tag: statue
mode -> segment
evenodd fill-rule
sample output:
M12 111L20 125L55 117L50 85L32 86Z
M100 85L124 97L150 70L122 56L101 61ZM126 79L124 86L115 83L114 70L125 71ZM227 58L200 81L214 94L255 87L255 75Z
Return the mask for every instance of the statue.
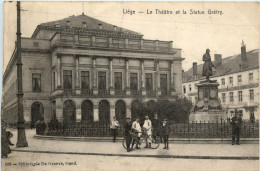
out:
M213 75L212 68L213 67L215 67L211 60L210 51L211 50L207 49L205 54L203 56L204 65L203 66L202 76L206 76L206 81L209 82L209 77Z

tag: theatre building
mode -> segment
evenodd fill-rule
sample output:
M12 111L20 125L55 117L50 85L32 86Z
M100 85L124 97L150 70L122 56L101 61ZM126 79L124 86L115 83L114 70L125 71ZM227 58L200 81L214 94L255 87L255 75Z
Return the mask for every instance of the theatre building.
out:
M59 122L101 121L110 121L115 115L118 120L123 120L127 117L135 117L131 111L139 101L152 102L160 98L171 100L182 93L182 66L181 49L173 48L172 41L164 41L143 39L143 35L136 32L121 28L95 19L82 14L78 16L73 16L60 20L41 24L37 26L31 38L22 38L23 87L24 95L24 116L27 123L34 123L41 118L47 123L56 117ZM3 118L6 122L12 124L17 122L17 96L16 49L15 49L3 77L3 100L2 104Z

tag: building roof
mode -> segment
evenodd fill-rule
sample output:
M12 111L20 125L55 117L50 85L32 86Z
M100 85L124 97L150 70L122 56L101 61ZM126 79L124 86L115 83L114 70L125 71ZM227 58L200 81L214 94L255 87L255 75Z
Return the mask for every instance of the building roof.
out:
M82 15L74 16L74 15L63 19L45 23L40 24L40 26L44 26L55 27L59 26L57 27L67 27L80 29L95 30L100 30L99 27L100 24L102 24L102 30L105 31L114 31L114 29L115 25L109 24L107 23L96 19L83 14ZM119 27L116 26L116 30L119 32L130 34L132 34L142 36L142 34L126 29ZM83 27L83 22L87 23L86 24L86 28ZM69 21L69 27L67 23L67 22Z
M216 67L216 70L213 76L214 77L235 73L243 71L251 70L252 69L259 68L259 49L255 49L255 50L248 51L246 54L246 61L244 62L242 61L241 54L227 57L222 59L222 64ZM197 66L197 75L195 78L193 75L193 69L192 67L187 71L183 73L183 77L185 77L185 80L184 78L183 83L190 82L202 79L202 74L203 64L201 64ZM240 65L240 64L242 64L242 69ZM213 64L215 62L214 60Z

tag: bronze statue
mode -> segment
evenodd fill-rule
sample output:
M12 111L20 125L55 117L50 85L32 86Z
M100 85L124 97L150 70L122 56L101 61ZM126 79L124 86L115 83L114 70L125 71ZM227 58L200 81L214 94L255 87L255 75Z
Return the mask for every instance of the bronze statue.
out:
M213 75L212 68L213 67L215 67L211 60L210 51L211 50L207 49L205 54L203 56L204 65L203 66L202 76L206 76L206 81L209 81L209 77Z

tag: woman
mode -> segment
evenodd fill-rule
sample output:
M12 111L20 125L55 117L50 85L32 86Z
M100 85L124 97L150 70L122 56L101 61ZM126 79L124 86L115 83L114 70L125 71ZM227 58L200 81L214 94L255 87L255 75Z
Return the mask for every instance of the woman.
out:
M10 141L7 134L8 134L6 130L6 126L4 122L2 122L1 137L1 151L2 149L1 154L1 158L6 157L8 157L8 154L12 153L11 152L11 150L9 146L10 142Z

